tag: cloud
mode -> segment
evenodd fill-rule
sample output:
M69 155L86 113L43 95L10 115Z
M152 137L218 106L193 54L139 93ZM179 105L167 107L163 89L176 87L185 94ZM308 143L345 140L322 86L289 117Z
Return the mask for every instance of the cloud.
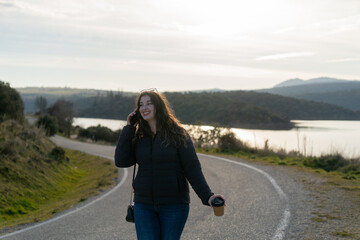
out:
M344 58L342 59L336 59L330 60L327 62L356 62L360 61L360 58Z
M290 27L282 28L273 32L275 34L281 34L290 32L295 30L298 28L291 26L293 27Z
M0 0L0 7L11 7L15 9L22 14L33 16L40 17L59 19L79 19L83 20L94 19L98 19L98 18L108 14L110 12L114 12L112 5L105 3L107 2L95 1L89 2L84 0L72 1L60 0L45 1L29 0L25 1L21 0Z
M0 0L0 8L14 8L15 6L14 1L12 0Z
M360 26L360 14L355 15L347 16L341 18L337 18L324 21L321 21L310 24L305 27L304 26L304 31L307 31L307 34L316 36L324 38L324 37L328 38L331 35L339 36L348 33L352 35L353 36L359 36L359 34L358 30Z
M316 54L317 53L311 52L293 52L291 53L286 53L270 55L260 57L255 59L255 60L259 61L268 60L277 60L290 58L303 57L312 56Z

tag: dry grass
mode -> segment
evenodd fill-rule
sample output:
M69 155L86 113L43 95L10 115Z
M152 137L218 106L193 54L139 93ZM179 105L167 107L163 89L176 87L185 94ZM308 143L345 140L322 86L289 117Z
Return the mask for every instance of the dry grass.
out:
M75 151L66 150L65 152L60 148L55 148L53 144L46 138L44 133L35 127L11 120L0 123L0 229L15 226L19 224L35 222L46 219L63 210L70 207L79 202L84 200L113 185L117 176L117 169L109 160Z

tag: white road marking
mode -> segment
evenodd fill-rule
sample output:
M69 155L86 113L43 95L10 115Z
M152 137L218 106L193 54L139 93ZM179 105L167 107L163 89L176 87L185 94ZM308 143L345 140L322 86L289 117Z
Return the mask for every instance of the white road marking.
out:
M287 196L276 182L269 174L262 170L250 165L243 163L235 161L220 157L198 153L198 155L212 158L228 162L246 167L258 172L263 175L268 179L275 189L281 199L286 202L286 204L284 212L279 224L278 225L274 235L273 234L272 240L282 240L285 236L285 230L289 223L291 214Z
M198 155L212 158L217 159L246 167L258 172L266 177L271 183L282 200L286 201L286 206L284 211L283 216L272 239L273 240L282 240L285 236L285 230L289 223L290 219L290 212L288 200L287 196L273 178L267 173L262 170L250 165L244 163L238 162L224 158L203 154L198 153ZM70 215L74 213L82 210L92 205L97 202L102 200L117 190L125 181L128 175L128 170L124 168L124 175L118 185L108 192L100 197L89 203L70 212L40 223L27 228L22 229L5 235L0 236L0 239L22 233L27 231L44 225L53 222ZM106 156L97 154L92 154L99 156L113 160L113 159Z
M125 167L124 170L124 174L120 182L111 190L105 194L98 198L81 207L77 208L72 211L67 213L40 223L27 228L22 229L5 235L0 236L0 240L1 239L19 234L27 231L33 229L58 220L62 218L66 217L72 214L80 211L94 204L99 201L103 200L105 198L110 195L123 185L128 175L128 171ZM104 156L101 157L107 158L111 160L113 160L114 159Z

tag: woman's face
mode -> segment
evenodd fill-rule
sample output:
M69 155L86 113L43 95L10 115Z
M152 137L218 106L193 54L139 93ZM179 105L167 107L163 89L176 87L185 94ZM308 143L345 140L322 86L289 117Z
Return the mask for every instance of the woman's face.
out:
M154 106L149 95L145 95L140 98L139 107L139 111L143 119L149 122L155 120L155 113L156 111Z

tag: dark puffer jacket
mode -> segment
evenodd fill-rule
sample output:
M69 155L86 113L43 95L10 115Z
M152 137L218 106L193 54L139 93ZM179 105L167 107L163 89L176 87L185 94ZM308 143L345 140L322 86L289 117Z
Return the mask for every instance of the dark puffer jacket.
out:
M131 143L135 133L135 126L127 125L122 130L115 152L115 163L117 167L124 168L132 166L136 163L140 166L133 184L134 192L134 201L139 203L160 205L161 204L167 204L190 203L188 180L204 205L208 205L207 200L213 195L205 179L191 139L188 137L186 147L177 148L173 145L166 145L161 138L157 134L153 139L150 135L140 139L134 144Z

